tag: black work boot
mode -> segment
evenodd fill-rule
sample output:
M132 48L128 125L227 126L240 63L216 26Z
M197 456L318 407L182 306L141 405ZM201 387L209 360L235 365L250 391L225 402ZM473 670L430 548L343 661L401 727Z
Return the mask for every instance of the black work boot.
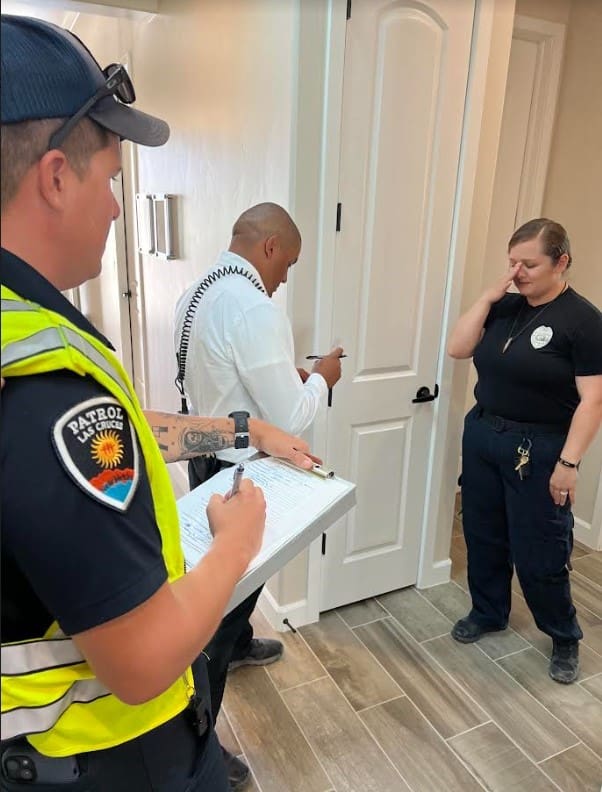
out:
M564 684L569 684L573 682L577 679L579 672L579 642L575 641L568 643L560 643L554 639L552 653L549 666L549 676L555 681Z
M237 792L245 787L250 779L250 769L243 761L222 747L222 751L227 770L229 784L231 792Z
M243 657L238 659L234 659L229 663L228 670L230 671L241 666L248 665L268 665L280 659L283 653L283 644L279 641L273 639L261 638L253 638L250 643L247 654Z
M486 633L502 630L506 628L487 628L473 621L468 616L457 621L451 631L451 636L457 641L463 643L471 643L477 641Z

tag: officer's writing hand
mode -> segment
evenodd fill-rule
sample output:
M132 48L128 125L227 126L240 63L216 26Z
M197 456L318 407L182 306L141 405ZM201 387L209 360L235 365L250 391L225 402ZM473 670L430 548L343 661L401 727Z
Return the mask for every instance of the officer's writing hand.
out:
M265 525L266 513L266 506L263 491L250 480L242 478L238 492L234 496L230 497L214 494L209 501L207 508L207 513L210 529L215 541L226 542L231 542L232 551L240 555L244 569L258 553L261 545Z
M550 479L549 486L550 494L556 505L562 506L566 504L567 500L574 506L575 502L577 478L578 474L576 469L567 467L557 463Z
M302 382L305 383L311 374L303 368L297 368L297 371L299 375Z
M521 264L522 263L519 262L509 267L501 278L484 292L483 296L489 303L493 304L502 299L510 287L519 271Z
M252 445L267 454L287 460L299 467L310 470L315 462L321 463L320 459L310 454L308 444L300 438L286 433L274 426L258 419L249 419L250 440Z
M343 347L336 347L327 355L316 361L311 372L320 374L325 380L330 389L337 383L341 376L341 361L340 359L343 354Z

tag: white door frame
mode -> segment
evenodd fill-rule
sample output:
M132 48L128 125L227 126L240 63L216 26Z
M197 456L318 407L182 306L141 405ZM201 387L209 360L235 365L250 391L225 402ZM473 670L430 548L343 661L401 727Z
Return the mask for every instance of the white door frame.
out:
M532 104L528 127L524 161L519 193L516 218L517 224L540 215L542 206L556 114L556 109L560 83L566 28L564 24L549 22L545 20L516 15L514 24L513 39L535 42L538 46L538 54Z
M299 0L299 61L297 118L293 124L296 134L291 155L294 164L290 205L303 234L303 265L296 270L289 289L288 302L297 348L306 347L308 340L317 348L327 348L336 329L332 327L335 249L335 216L338 199L341 120L347 0L329 0L323 3L307 3ZM450 429L460 431L458 416L451 415L451 386L454 364L445 353L445 338L460 312L463 278L466 260L489 55L497 0L476 0L475 17L457 194L453 225L445 311L440 350L438 380L442 392L435 405L435 422L431 446L427 501L423 527L417 586L423 588L449 580L450 561L436 562L436 542L439 532L451 530L455 486L442 486L449 474L443 464ZM279 573L262 595L262 608L274 626L279 628L285 615L294 624L311 623L319 618L321 542L314 542L307 555L306 589L294 602L280 604L278 594L287 590L292 574L286 569ZM314 424L311 438L313 451L328 459L326 417ZM317 119L321 122L319 140L316 133Z

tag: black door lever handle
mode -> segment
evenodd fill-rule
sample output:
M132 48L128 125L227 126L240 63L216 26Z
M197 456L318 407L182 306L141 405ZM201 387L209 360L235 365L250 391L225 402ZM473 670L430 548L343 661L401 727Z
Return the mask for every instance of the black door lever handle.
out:
M438 384L435 384L434 391L432 395L428 386L422 386L417 390L416 397L412 401L412 403L422 403L434 401L438 397L439 393L439 388Z

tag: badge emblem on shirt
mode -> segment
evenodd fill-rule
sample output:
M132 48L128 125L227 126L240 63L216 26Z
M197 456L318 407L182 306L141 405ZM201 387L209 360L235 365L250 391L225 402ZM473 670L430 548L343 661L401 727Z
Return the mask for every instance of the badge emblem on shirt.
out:
M56 452L67 472L80 488L97 500L119 511L126 511L137 487L139 476L138 448L134 431L126 411L116 399L107 396L88 400L73 407L60 417L54 425L53 438Z
M549 343L553 336L553 331L551 327L547 326L538 326L532 333L530 338L532 347L535 349L540 349L544 347Z

